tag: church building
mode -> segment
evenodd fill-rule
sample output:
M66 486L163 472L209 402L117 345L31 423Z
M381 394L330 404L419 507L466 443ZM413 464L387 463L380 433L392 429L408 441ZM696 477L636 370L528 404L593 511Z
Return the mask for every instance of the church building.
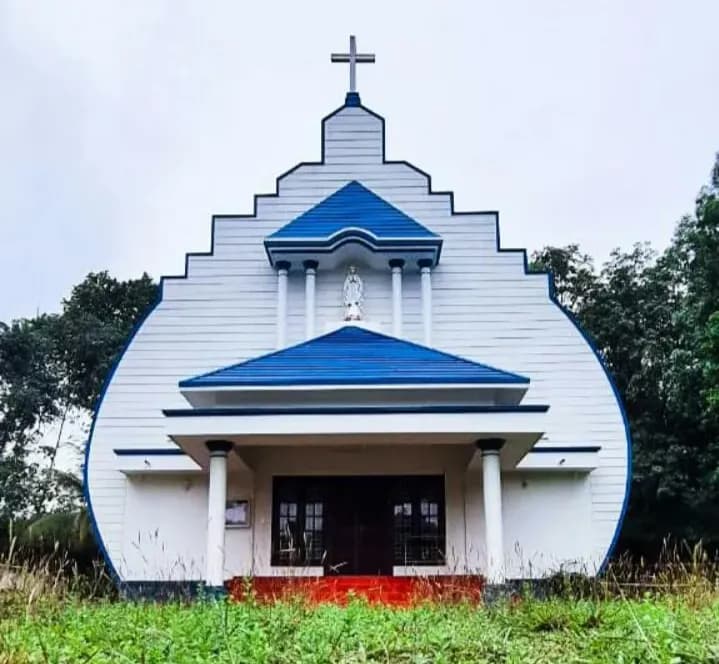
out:
M332 55L333 61L350 63L350 88L341 106L321 121L321 160L301 163L278 177L274 194L256 195L253 214L213 216L211 252L187 254L184 275L162 278L158 301L136 328L106 382L92 425L85 461L86 498L97 540L116 581L128 590L197 582L216 590L239 578L475 576L491 584L544 577L559 571L598 573L614 546L626 507L631 468L629 429L617 391L592 342L554 297L551 275L529 271L526 251L501 247L497 211L455 211L451 192L433 192L429 175L412 164L385 156L385 119L362 104L355 82L355 66L375 56L358 53L351 37L349 53Z

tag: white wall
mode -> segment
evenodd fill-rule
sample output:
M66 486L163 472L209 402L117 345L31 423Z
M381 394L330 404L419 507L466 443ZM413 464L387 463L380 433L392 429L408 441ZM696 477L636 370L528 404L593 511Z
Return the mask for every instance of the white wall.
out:
M125 506L123 548L121 559L115 562L123 579L131 581L148 579L168 581L183 580L202 580L205 575L205 558L207 515L207 475L136 476L128 479ZM227 578L249 574L251 570L252 529L231 528L226 530L225 557L225 573ZM228 499L252 499L252 477L248 474L231 474L228 479Z
M627 450L622 418L606 376L584 339L549 297L545 276L525 275L521 253L498 253L494 214L451 215L449 195L429 195L427 176L402 163L381 163L381 122L360 108L347 108L326 121L328 163L301 166L280 180L278 197L258 198L256 218L218 217L214 225L214 256L190 256L187 278L165 280L162 300L130 344L103 399L94 428L88 462L92 507L103 541L116 567L126 550L124 521L126 513L126 477L116 470L113 447L160 447L172 444L164 437L162 408L187 407L176 386L179 380L275 349L276 275L268 265L262 242L265 237L354 178L445 239L441 264L433 273L434 346L532 378L526 403L551 403L545 445L601 445L600 466L588 479L591 540L583 552L585 559L598 562L607 551L619 517L625 493ZM389 269L372 274L360 265L367 288L367 315L391 330L391 293ZM326 319L339 314L339 287L344 269L329 274L320 267L318 275L318 332ZM406 269L404 336L422 342L417 274ZM290 275L288 343L300 341L304 334L302 274L294 271ZM571 533L579 524L567 517L559 523ZM362 140L342 140L354 136Z
M465 470L473 450L449 446L388 447L382 448L271 447L248 450L245 456L255 469L255 474L233 474L229 476L228 499L249 499L252 507L252 528L226 530L225 576L323 574L322 567L301 568L270 567L271 546L272 484L273 475L356 475L437 474L445 476L447 565L431 567L395 567L395 574L416 574L481 573L484 569L484 517L481 472ZM503 474L504 544L509 578L535 577L561 570L587 571L585 553L591 542L590 522L591 510L589 479L587 474L555 473L507 473ZM198 580L204 577L207 477L196 475L142 476L128 480L125 521L125 542L120 570L126 580ZM563 527L567 522L574 524L571 529Z
M588 474L560 473L523 473L511 472L502 475L502 491L506 572L508 578L537 578L559 571L582 571L592 574L596 572L596 562L586 555L592 549L590 480ZM471 471L466 476L467 564L469 570L481 572L485 569L484 520L481 472Z

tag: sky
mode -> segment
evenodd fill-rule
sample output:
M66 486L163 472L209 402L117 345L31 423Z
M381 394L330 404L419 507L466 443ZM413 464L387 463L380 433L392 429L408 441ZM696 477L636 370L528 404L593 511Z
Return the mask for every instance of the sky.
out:
M0 321L59 309L61 300L88 272L106 269L119 278L182 273L185 252L209 250L211 214L251 213L253 194L274 191L275 177L299 161L319 159L321 118L342 104L347 86L347 65L330 64L330 53L347 49L349 34L356 34L360 51L376 52L376 64L358 66L358 87L365 105L386 117L388 159L406 159L432 175L435 190L454 190L457 210L499 210L503 246L537 248L576 242L601 263L612 249L647 240L660 249L669 243L676 220L691 211L698 188L706 182L719 144L719 3L715 0L474 1L252 2L129 0L121 2L0 0Z

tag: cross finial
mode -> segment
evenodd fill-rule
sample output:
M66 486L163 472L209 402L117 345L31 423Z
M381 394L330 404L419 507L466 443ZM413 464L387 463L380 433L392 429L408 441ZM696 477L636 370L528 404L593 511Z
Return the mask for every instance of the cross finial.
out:
M356 63L375 63L375 54L365 53L367 54L357 53L356 46L356 39L354 35L350 35L349 53L331 53L331 62L350 63L350 93L356 93Z

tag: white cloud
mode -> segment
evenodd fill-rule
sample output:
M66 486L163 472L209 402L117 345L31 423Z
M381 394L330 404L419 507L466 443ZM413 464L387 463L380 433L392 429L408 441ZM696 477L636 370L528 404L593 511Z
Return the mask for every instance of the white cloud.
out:
M436 189L454 189L459 209L500 209L504 245L531 247L577 241L600 259L614 246L647 239L665 246L677 218L688 210L719 146L716 118L719 4L710 0L681 3L655 1L456 3L418 2L310 3L162 2L17 2L5 2L0 9L0 80L4 81L0 116L0 285L0 320L54 308L87 271L107 268L119 276L182 271L185 252L208 248L211 213L250 212L253 194L273 190L275 176L296 162L319 157L319 119L343 101L346 68L329 64L329 53L345 47L348 33L356 32L360 48L377 52L377 64L361 66L358 75L363 102L387 118L389 157L409 160L433 174Z

